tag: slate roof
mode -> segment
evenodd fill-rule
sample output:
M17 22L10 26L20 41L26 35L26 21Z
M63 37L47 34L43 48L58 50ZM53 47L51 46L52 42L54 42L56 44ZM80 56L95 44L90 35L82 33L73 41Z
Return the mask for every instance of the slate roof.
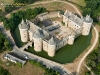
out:
M91 15L86 15L86 17L84 17L83 21L90 23L94 22L93 21L93 19L89 16Z
M29 29L29 25L22 19L22 21L19 25L19 28L24 29Z
M6 57L17 62L19 62L23 64L23 66L26 62L26 59L25 58L21 56L16 53L12 52L5 54Z
M82 24L83 20L78 17L76 16L78 15L75 15L70 12L66 10L66 12L64 14L65 16L75 23L80 26L82 26Z
M50 37L52 38L47 42L52 45L56 44L54 37Z
M37 29L36 30L36 31L33 35L34 37L39 38L43 38L44 36L43 30Z

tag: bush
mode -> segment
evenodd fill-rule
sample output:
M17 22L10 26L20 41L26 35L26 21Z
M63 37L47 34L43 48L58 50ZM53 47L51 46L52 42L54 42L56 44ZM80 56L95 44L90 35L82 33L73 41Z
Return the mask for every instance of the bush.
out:
M10 12L14 10L15 9L17 8L13 5L6 5L4 9L5 9L5 12Z
M14 3L21 3L30 4L38 0L14 0Z
M0 75L11 75L7 70L0 66Z

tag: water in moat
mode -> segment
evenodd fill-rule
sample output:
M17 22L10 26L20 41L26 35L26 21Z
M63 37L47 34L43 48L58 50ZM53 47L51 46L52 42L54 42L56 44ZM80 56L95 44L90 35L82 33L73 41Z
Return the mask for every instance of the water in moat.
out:
M27 50L26 51L33 53L39 56L41 56L48 59L58 62L63 64L72 62L75 58L79 56L90 44L92 35L92 32L89 32L91 33L87 36L82 36L82 35L76 39L73 45L67 45L63 47L58 51L57 51L55 56L53 57L49 57L47 53L45 51L39 52L35 52L33 47L31 47ZM13 36L17 46L20 47L25 43L23 43L21 42L19 30L20 29L16 28L13 34Z

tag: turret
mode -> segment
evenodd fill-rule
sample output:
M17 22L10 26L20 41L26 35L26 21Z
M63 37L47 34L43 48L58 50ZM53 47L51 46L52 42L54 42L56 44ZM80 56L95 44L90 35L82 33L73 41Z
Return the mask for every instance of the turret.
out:
M51 57L55 56L56 48L56 44L53 36L48 42L48 55Z
M22 21L19 25L19 27L21 39L22 42L28 42L28 33L29 25L25 23L27 22L24 22L23 18Z
M89 16L91 15L86 15L88 16L84 17L83 22L83 28L82 35L89 35L89 34L91 27L91 26L93 22L93 19Z
M38 29L37 29L35 33L33 35L34 45L34 49L37 53L38 52L42 51L43 43L42 38L43 40L44 35L42 30Z
M75 35L70 35L68 38L68 43L69 45L73 45L75 37Z
M69 15L69 11L66 10L63 16L63 22L64 22L67 27L68 25L68 21L69 21L68 17Z

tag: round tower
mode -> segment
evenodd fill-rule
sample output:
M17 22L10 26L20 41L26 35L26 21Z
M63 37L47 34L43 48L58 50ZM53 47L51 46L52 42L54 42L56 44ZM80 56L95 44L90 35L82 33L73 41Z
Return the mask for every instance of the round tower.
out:
M91 27L91 26L93 22L93 19L89 16L91 15L87 15L83 20L83 26L82 35L89 35L89 34Z
M56 49L56 45L54 39L54 37L52 37L48 42L48 55L51 57L55 56Z
M75 37L74 35L70 35L68 38L68 43L69 45L73 45Z
M37 53L38 52L42 51L43 45L43 39L44 35L42 30L37 29L33 36L34 44L34 49Z
M24 22L23 18L22 21L19 25L18 28L19 26L21 40L23 42L28 42L28 33L29 25L25 23L27 22Z

